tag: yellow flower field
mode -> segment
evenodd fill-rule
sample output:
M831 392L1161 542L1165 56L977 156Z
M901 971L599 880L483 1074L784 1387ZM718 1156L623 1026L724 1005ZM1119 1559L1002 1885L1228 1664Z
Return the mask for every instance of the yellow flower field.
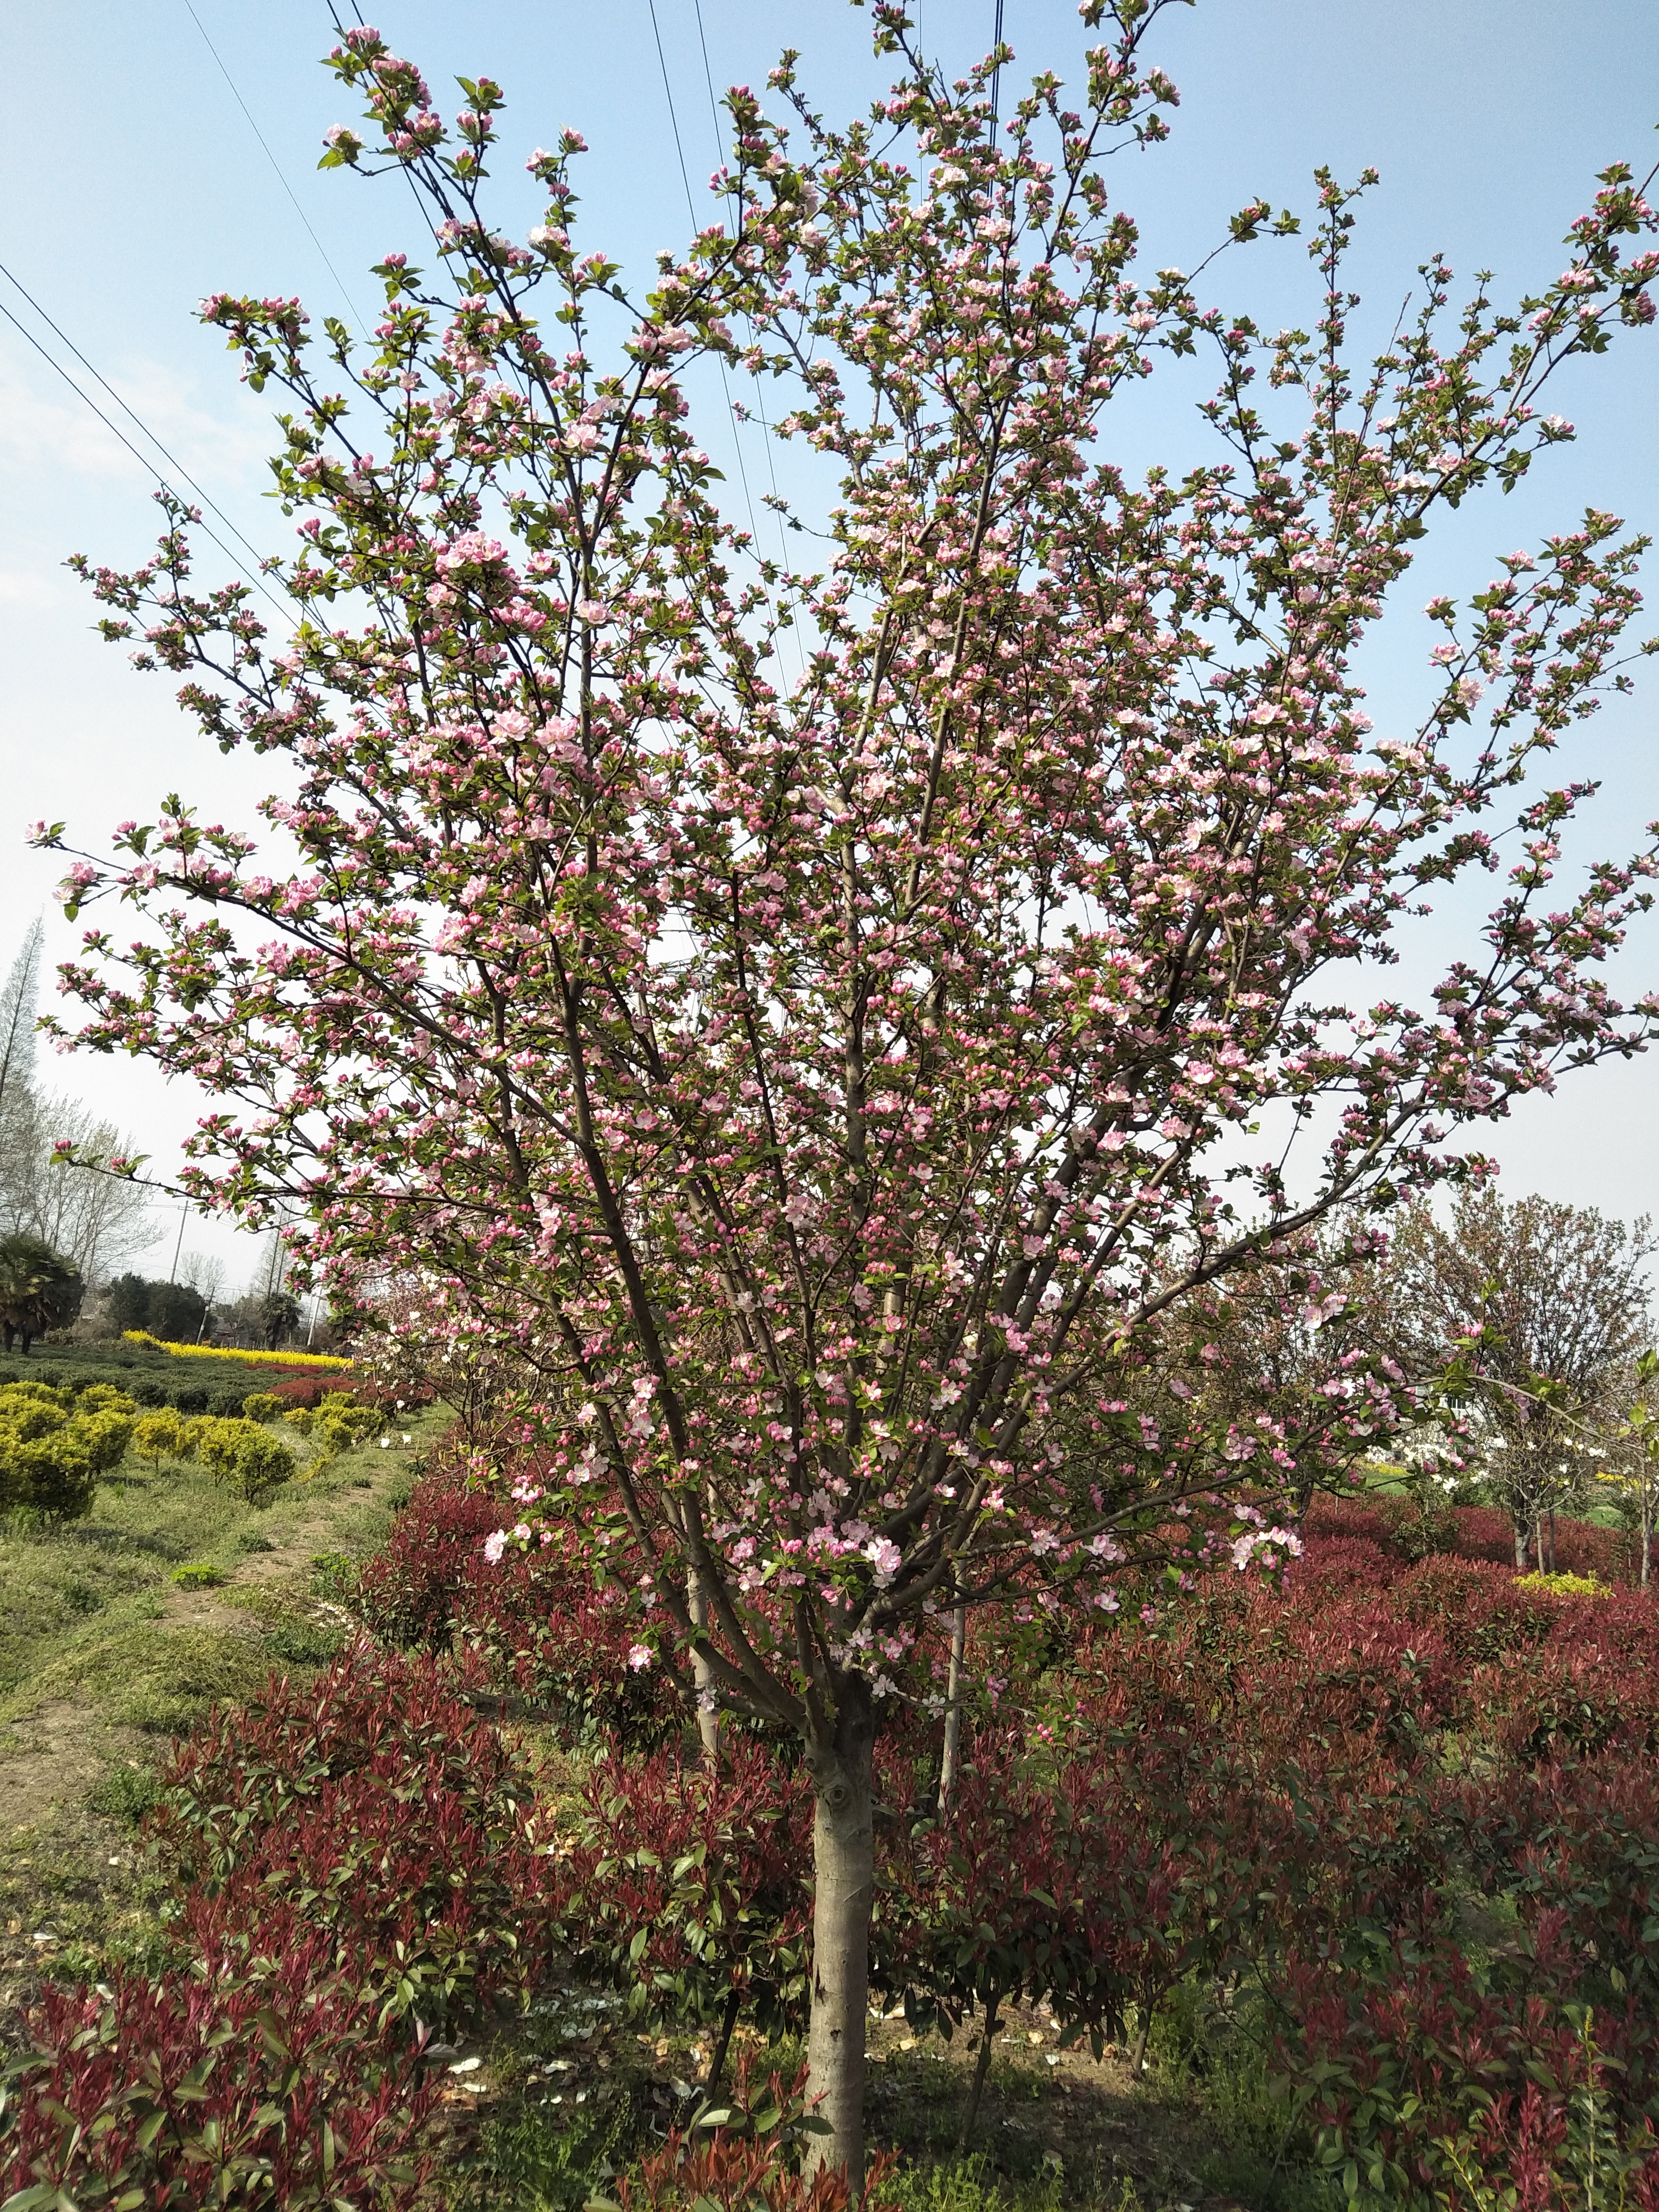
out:
M335 1370L345 1370L352 1364L349 1359L335 1356L298 1352L245 1351L212 1346L161 1340L143 1330L123 1331L124 1340L176 1356L234 1360L238 1362Z

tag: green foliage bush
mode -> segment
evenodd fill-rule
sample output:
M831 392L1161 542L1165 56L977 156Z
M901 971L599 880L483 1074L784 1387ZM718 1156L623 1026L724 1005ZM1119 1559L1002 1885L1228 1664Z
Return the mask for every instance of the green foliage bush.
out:
M510 2201L544 2212L583 2212L596 2198L596 2188L613 2181L616 2169L631 2148L639 2122L628 2099L556 2115L532 2109L495 2124L486 2131L484 2152L491 2180L515 2192ZM499 2201L493 2191L459 2200L456 2212L479 2212Z
M170 1579L179 1588L190 1589L216 1587L222 1584L227 1578L221 1570L210 1562L186 1562L173 1571Z
M240 1412L244 1417L262 1424L268 1424L283 1417L288 1402L278 1395L269 1392L253 1392L241 1401Z
M31 1381L0 1385L0 1508L20 1509L30 1516L52 1523L83 1516L91 1508L99 1477L112 1471L123 1457L133 1434L137 1409L131 1398L104 1385L77 1396L46 1382Z
M195 1425L195 1455L220 1484L250 1504L258 1504L273 1490L293 1478L298 1467L293 1452L256 1421L240 1418L217 1418L209 1415Z
M146 1279L131 1271L113 1279L105 1289L103 1303L108 1325L118 1332L143 1329L166 1340L193 1339L205 1317L208 1306L199 1292L186 1285Z

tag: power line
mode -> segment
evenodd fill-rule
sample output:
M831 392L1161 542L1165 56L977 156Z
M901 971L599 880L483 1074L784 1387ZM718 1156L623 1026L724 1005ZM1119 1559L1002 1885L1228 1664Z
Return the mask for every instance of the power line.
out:
M647 0L675 145L690 214L695 230L697 219L659 23L656 0ZM759 533L744 463L740 430L732 404L725 356L717 355L728 418L732 425L734 453L750 527L751 543L759 558ZM775 625L776 613L769 590L768 602ZM702 33L701 9L698 13L700 38ZM704 61L707 72L707 52L704 46Z
M696 221L696 210L691 190L665 53L661 39L655 0L648 0L649 8L653 33L671 121L671 125L690 213L695 228Z
M694 0L696 24L714 135L717 161L724 157L724 144L704 27L702 0ZM759 374L754 373L755 396L774 501L780 500L775 468L775 459ZM788 568L788 550L782 514L775 507L782 566L786 573ZM805 674L804 652L798 635L796 638L797 658L801 675ZM754 331L751 319L749 325L752 340Z
M0 315L9 321L131 454L137 460L179 507L187 508L189 504L164 474L126 436L12 311L0 301ZM238 556L209 526L198 519L198 527L236 567L242 565ZM285 618L290 611L270 590L260 576L249 580ZM148 430L144 430L161 450L165 451ZM233 525L227 524L235 536L241 536Z
M0 274L9 281L40 319L169 464L240 543L252 559L262 564L263 557L232 520L217 505L158 437L73 342L5 264L0 262Z
M702 0L695 0L696 15L704 73L715 138L717 158L724 155L724 133L719 119L718 104L714 92L702 16Z
M191 0L184 3L215 62L312 241L335 282L349 313L359 313L346 286L310 221L200 18Z
M991 89L991 120L990 143L994 147L998 128L1000 62L1000 50L1003 41L1004 0L995 0L994 44L998 58L994 65Z

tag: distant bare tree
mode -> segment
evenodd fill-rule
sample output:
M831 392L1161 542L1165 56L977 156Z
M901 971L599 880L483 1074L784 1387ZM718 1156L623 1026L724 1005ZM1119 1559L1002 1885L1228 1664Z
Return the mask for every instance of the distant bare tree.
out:
M31 926L0 989L0 1115L19 1091L27 1088L32 1074L35 1046L39 972L44 932L39 916Z
M1470 1416L1486 1480L1515 1524L1516 1564L1525 1566L1530 1543L1540 1559L1544 1517L1577 1496L1592 1472L1595 1434L1615 1428L1626 1413L1633 1358L1652 1335L1646 1267L1659 1247L1647 1216L1628 1225L1593 1210L1527 1196L1508 1203L1492 1187L1461 1192L1443 1226L1425 1206L1407 1212L1393 1241L1376 1320L1402 1367L1419 1376L1443 1368L1458 1340L1492 1332L1477 1359Z
M226 1265L222 1258L198 1253L188 1253L184 1256L179 1271L181 1279L201 1296L210 1308L220 1299L226 1274Z
M87 1283L100 1283L153 1243L160 1231L149 1213L149 1193L140 1183L96 1170L132 1154L132 1141L79 1101L22 1087L7 1109L7 1141L0 1163L0 1226L36 1237L71 1261ZM74 1145L77 1165L53 1165L53 1147L64 1139Z
M1306 1233L1277 1246L1249 1275L1202 1286L1146 1331L1138 1343L1139 1364L1126 1372L1122 1386L1137 1408L1161 1423L1180 1419L1181 1406L1198 1401L1212 1420L1258 1433L1264 1422L1292 1445L1329 1404L1325 1386L1345 1354L1375 1340L1376 1304L1384 1290L1379 1239L1362 1225L1343 1223L1322 1234ZM1326 1454L1317 1466L1317 1481L1336 1486L1346 1470L1340 1455ZM1311 1502L1316 1471L1310 1463L1294 1492L1301 1511ZM1358 1434L1351 1441L1348 1464L1356 1465L1369 1455L1370 1445Z
M33 1237L70 1260L88 1285L103 1280L153 1241L156 1232L147 1219L147 1194L137 1183L95 1171L115 1158L130 1157L132 1147L113 1125L79 1102L40 1092L33 1082L42 926L38 917L27 933L0 988L0 1232ZM53 1166L53 1149L59 1140L70 1141L84 1166Z

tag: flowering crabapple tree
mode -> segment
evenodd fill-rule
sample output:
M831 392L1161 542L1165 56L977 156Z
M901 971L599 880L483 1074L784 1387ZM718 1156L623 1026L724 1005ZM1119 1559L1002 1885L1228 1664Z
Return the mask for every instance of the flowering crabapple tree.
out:
M1390 1203L1459 1169L1452 1140L1571 1066L1640 1048L1656 1006L1620 1006L1595 972L1650 896L1653 846L1554 890L1560 829L1587 789L1540 772L1620 672L1640 546L1602 513L1504 561L1466 606L1443 598L1418 719L1383 736L1365 718L1353 659L1440 509L1512 484L1571 427L1540 410L1560 364L1650 319L1653 214L1627 172L1606 172L1560 277L1507 311L1480 290L1457 312L1441 262L1380 357L1351 366L1344 264L1358 191L1319 177L1310 327L1271 336L1206 300L1217 272L1138 274L1136 228L1107 188L1113 158L1164 140L1176 93L1149 53L1164 0L1091 0L1080 90L1042 76L997 130L987 63L955 85L921 64L898 8L873 19L896 81L866 119L837 130L811 111L787 55L765 101L738 88L712 220L642 297L575 238L574 132L528 160L546 211L522 243L493 228L485 204L503 95L482 78L447 124L416 67L362 28L331 57L368 120L331 133L326 164L404 172L432 213L433 269L388 253L374 332L312 331L296 300L214 297L203 313L284 407L275 479L300 545L264 571L294 619L270 633L247 586L197 586L180 508L145 567L82 570L140 665L183 672L182 703L211 740L273 758L263 844L174 799L70 869L70 911L113 895L148 918L138 944L94 928L66 981L90 1009L77 1042L145 1053L228 1102L198 1127L189 1188L232 1213L303 1206L309 1272L343 1294L399 1276L451 1346L510 1352L523 1380L520 1545L561 1522L637 1605L637 1661L798 1734L817 1800L811 2087L829 2126L821 2154L860 2174L873 1738L884 1697L929 1695L939 1641L960 1607L1115 1607L1122 1574L1283 1557L1275 1500L1358 1456L1409 1411L1395 1376L1350 1345L1297 1418L1208 1418L1206 1393L1176 1373L1161 1420L1133 1399L1139 1346L1185 1304L1340 1216L1363 1243ZM693 423L694 364L715 356L826 483L815 572L771 561L731 516ZM1501 864L1491 818L1508 803L1513 854L1484 930L1419 1009L1356 996L1426 892ZM1112 402L1183 357L1212 363L1214 457L1177 478L1113 464ZM1221 254L1297 226L1255 204L1231 219ZM1296 1278L1311 1329L1343 1300Z

